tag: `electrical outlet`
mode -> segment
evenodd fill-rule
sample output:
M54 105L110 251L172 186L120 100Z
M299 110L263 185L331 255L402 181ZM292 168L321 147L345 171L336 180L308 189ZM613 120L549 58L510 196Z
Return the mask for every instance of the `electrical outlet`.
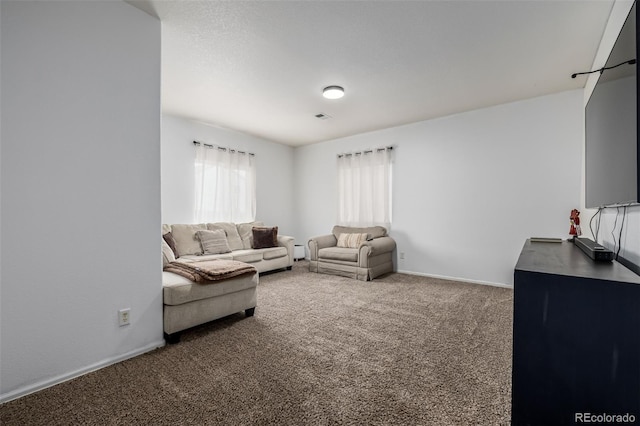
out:
M400 259L403 260L405 259L405 254L404 252L400 252Z
M122 309L118 311L119 325L120 326L122 326L130 324L130 308L125 308L127 309Z

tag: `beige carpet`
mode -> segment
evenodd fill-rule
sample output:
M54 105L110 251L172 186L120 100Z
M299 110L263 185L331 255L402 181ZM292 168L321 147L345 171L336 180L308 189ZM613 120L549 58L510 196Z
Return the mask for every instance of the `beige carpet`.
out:
M308 272L307 262L297 262L292 271L261 276L256 313L251 319L239 314L187 331L179 344L168 346L0 406L1 425L133 425L137 424L196 425L493 425L509 423L513 292L509 289L439 280L393 273L369 283Z

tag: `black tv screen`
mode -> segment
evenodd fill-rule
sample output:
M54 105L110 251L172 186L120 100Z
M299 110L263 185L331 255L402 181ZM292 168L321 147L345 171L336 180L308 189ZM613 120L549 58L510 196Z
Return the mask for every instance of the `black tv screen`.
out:
M636 23L636 7L634 3L604 68L612 67L623 62L622 66L602 71L585 110L586 165L586 189L585 202L587 209L620 204L636 203L640 200L640 178L639 171L640 154L637 131L638 119L638 96L637 65L625 63L637 58L638 30Z

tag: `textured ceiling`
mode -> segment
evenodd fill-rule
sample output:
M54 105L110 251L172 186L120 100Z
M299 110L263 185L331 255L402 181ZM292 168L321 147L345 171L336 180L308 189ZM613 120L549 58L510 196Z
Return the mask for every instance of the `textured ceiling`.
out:
M294 146L318 142L556 92L584 87L586 77L570 78L571 73L590 70L614 0L584 1L302 1L180 1L130 0L131 4L159 18L162 23L162 107L165 112L233 129L274 141ZM321 95L322 87L341 84L347 93L341 100L326 100ZM332 119L320 120L314 116L319 113L330 115Z

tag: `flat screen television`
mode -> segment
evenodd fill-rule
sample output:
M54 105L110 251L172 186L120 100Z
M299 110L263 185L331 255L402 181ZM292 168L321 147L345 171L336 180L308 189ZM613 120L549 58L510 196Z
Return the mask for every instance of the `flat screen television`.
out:
M585 203L587 208L596 208L606 206L635 203L640 201L640 151L638 139L638 84L637 63L629 64L625 62L637 58L637 49L640 44L636 22L636 6L635 1L607 61L605 68L613 67L618 64L623 65L602 71L585 109L585 137L586 141L585 158L586 180Z

